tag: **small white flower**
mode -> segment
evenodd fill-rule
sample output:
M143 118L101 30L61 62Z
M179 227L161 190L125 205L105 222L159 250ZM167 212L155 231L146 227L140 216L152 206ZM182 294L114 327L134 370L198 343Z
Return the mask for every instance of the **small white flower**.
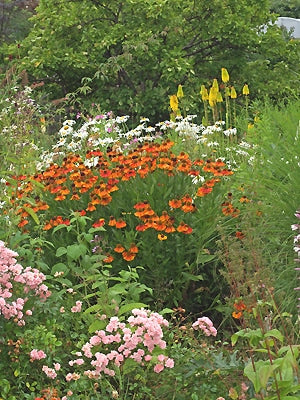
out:
M115 120L118 124L122 123L126 123L129 118L129 116L127 115L123 116L117 116Z
M64 125L59 131L59 134L64 137L65 136L66 136L72 133L73 132L73 128L72 127L68 125Z
M68 126L72 126L77 123L76 122L75 120L67 120L63 122L63 126L68 125Z

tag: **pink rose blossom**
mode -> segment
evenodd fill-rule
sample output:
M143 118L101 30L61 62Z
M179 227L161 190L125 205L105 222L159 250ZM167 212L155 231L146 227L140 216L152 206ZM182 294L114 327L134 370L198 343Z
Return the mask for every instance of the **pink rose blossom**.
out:
M156 364L154 367L154 372L159 373L162 371L163 371L164 367L164 365L162 364Z
M30 357L31 361L44 359L45 358L47 357L45 352L41 350L33 349L30 353Z
M71 310L72 313L77 313L81 312L82 304L82 302L80 301L76 301L75 306L72 307Z

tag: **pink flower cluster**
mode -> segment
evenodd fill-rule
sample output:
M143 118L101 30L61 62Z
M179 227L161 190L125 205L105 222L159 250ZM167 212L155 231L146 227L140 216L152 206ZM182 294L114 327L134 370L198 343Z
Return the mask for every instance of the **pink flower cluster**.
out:
M19 264L17 262L16 258L19 254L6 247L4 243L0 240L0 315L3 315L5 319L13 319L17 324L21 326L25 324L24 315L24 308L29 296L30 292L35 296L45 299L51 294L48 289L48 288L43 282L46 278L44 274L37 270L30 267L24 268ZM32 310L28 310L25 312L27 316L32 314Z
M192 328L195 330L201 330L207 336L216 336L217 334L217 329L213 326L213 322L207 317L200 317L202 318L198 318L198 320L192 324Z
M103 373L110 376L115 376L114 367L120 367L127 357L134 360L139 364L144 365L151 361L154 365L154 371L157 373L161 372L165 367L170 368L174 367L174 361L163 354L153 355L153 350L157 348L166 349L166 343L163 339L163 332L162 327L168 327L168 321L163 318L160 314L144 309L134 309L131 316L127 319L127 323L121 322L118 317L112 317L104 330L98 330L82 348L83 355L91 360L90 365L94 368L84 371L84 374L90 378L98 378ZM81 357L82 353L77 353L78 359L69 362L70 365L82 365L84 361ZM78 379L78 374L70 374L65 378L68 380Z
M46 353L42 350L33 349L30 353L30 359L31 361L40 360L46 358Z
M81 312L82 304L82 302L80 301L76 301L75 305L71 308L71 312L73 313L77 313Z

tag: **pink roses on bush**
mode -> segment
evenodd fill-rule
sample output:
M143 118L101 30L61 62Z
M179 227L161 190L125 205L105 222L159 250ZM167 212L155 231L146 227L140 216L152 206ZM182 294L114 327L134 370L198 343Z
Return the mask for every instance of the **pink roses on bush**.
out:
M16 258L19 254L6 247L4 243L0 240L0 317L2 314L5 319L11 319L19 325L21 326L25 324L24 314L29 315L33 314L31 309L25 310L26 303L31 295L36 296L42 299L46 299L51 294L47 287L43 282L46 278L44 274L34 268L28 267L24 268L19 264L17 262Z

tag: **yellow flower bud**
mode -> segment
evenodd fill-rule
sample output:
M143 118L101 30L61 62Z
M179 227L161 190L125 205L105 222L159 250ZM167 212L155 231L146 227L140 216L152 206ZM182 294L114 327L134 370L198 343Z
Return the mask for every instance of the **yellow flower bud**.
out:
M223 98L221 92L218 92L217 95L216 102L220 103L223 102Z
M231 86L230 96L232 99L236 99L237 98L237 94L235 89L234 86Z
M179 84L178 87L177 93L177 97L178 99L184 97L183 89L181 84Z
M203 85L201 85L201 88L200 93L202 97L202 100L205 101L209 100L209 97L208 92L205 86Z
M222 68L221 71L222 80L224 83L228 82L230 78L229 79L229 74L226 68Z
M170 98L170 106L173 112L176 112L178 109L178 99L176 95L171 95Z
M209 105L212 107L214 107L217 100L217 97L218 91L215 86L214 88L213 85L210 89L209 94Z
M213 82L212 87L216 89L218 91L219 91L219 87L217 79L213 79Z
M249 93L249 89L248 84L244 84L242 91L242 94L247 96L248 94L249 96L250 91Z

